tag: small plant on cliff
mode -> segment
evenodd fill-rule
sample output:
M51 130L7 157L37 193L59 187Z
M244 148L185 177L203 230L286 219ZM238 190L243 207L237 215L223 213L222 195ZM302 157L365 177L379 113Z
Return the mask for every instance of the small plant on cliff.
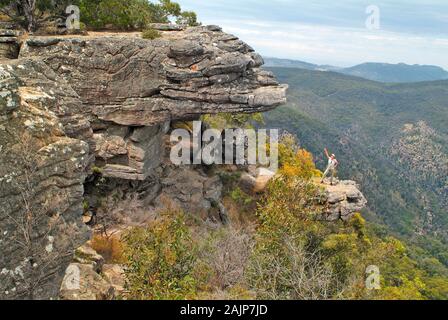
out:
M116 264L123 263L126 261L124 257L123 249L124 247L122 243L118 237L107 237L100 234L96 234L91 241L91 245L94 250L104 257L107 263L112 263Z
M159 31L152 28L148 28L142 32L142 38L144 39L148 39L153 40L161 37L161 33Z
M290 135L283 135L280 140L278 145L279 155L279 159L280 171L284 176L289 177L296 177L306 179L310 179L315 176L320 176L321 174L319 170L316 167L311 153L304 149L299 148L296 141L294 137Z
M92 169L91 168L93 174L101 175L103 173L103 169L99 167L95 166L93 166Z
M229 128L253 128L257 124L264 124L264 119L262 113L248 114L241 114L219 113L221 114L208 115L204 115L201 120L206 123L215 129L222 130Z

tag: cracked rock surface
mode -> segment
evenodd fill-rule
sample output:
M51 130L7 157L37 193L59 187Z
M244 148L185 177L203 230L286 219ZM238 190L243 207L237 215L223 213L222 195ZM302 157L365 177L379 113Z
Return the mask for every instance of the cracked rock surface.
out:
M357 186L356 182L348 180L343 181L338 181L337 185L324 184L325 194L325 200L326 206L322 215L322 219L328 221L335 221L340 220L347 221L351 219L356 212L359 212L366 207L367 203L366 199Z
M29 37L24 41L17 60L2 60L0 67L0 200L0 299L39 299L57 298L65 270L72 260L74 251L89 239L89 231L82 223L84 184L86 178L95 168L110 178L139 181L146 185L157 173L162 161L163 138L172 120L190 120L205 114L227 112L250 113L270 110L286 102L286 86L279 85L271 73L260 69L264 61L252 48L234 36L223 33L219 27L209 26L162 32L162 38L154 40L141 39L138 34L109 34L93 33L89 36ZM9 34L2 34L0 50L9 54L15 48ZM208 202L201 201L205 208L212 204L215 194L206 194L204 187L207 181L201 181L200 190ZM169 176L162 179L165 190L171 189L170 181L181 181L183 176ZM192 194L184 193L183 197L191 198Z
M61 106L67 114L64 126L71 136L78 137L83 135L91 145L96 145L96 156L101 159L99 167L105 166L105 176L143 180L147 178L151 169L159 165L161 159L153 156L160 147L158 133L143 135L137 142L132 139L135 130L157 131L164 135L168 121L198 118L201 114L230 113L250 113L268 111L286 102L286 85L279 85L272 73L260 69L264 59L249 46L234 36L223 33L218 26L206 26L177 31L162 32L163 38L152 40L141 39L136 35L95 35L87 37L34 37L25 42L20 54L21 58L34 58L43 61L57 77L57 82L67 83L76 93L81 101L77 109Z

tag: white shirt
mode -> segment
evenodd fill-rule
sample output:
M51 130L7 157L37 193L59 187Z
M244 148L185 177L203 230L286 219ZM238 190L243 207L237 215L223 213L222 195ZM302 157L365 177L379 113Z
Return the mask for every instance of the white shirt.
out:
M335 157L334 159L330 158L329 158L328 162L328 166L331 167L335 167L337 164L338 162Z

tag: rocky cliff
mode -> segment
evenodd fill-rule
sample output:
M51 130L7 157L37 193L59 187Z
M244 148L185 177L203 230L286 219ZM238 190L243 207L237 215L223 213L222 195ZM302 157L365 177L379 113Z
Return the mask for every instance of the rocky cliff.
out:
M161 208L167 203L206 218L226 222L225 209L221 202L222 183L217 175L207 175L203 168L173 167L166 156L169 145L166 135L173 121L196 119L203 114L264 112L286 102L286 86L279 84L271 73L260 69L264 61L252 48L234 36L224 33L216 25L161 32L163 37L153 40L142 39L138 33L119 34L93 33L86 36L31 37L23 40L19 33L0 32L0 55L4 57L0 66L0 211L0 298L15 299L57 298L65 270L73 260L74 252L90 238L90 231L81 218L92 207L97 207L96 201L118 190L135 192L144 205ZM322 218L329 221L346 220L365 206L365 200L353 182L344 182L335 187L325 186L326 203ZM242 185L250 192L260 193L274 174L265 169L251 170L246 168L247 173L242 175ZM98 269L75 259L82 272L99 284L99 296L109 297L110 286L98 274ZM71 291L64 282L61 297L73 299L80 291ZM141 223L145 218L125 212L127 223ZM81 296L97 297L82 280L81 289L89 293Z
M156 176L162 159L163 137L169 127L169 121L196 118L203 114L226 112L250 113L269 110L285 102L286 87L278 84L271 73L261 70L262 58L250 47L235 37L224 33L218 27L208 26L162 33L161 39L151 40L140 39L139 34L93 34L89 36L31 37L24 40L18 53L13 52L18 38L5 38L0 41L5 44L2 57L19 59L1 61L0 70L0 196L2 203L0 210L0 298L57 298L64 271L72 258L74 250L88 239L89 231L81 222L85 178L95 170L101 170L104 177L140 181L145 184ZM207 181L201 181L202 189Z

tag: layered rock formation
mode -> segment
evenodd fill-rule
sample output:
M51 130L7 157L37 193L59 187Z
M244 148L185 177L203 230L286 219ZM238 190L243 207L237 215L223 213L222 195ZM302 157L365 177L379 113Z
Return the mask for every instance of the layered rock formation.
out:
M64 266L71 260L73 250L88 239L89 235L87 228L79 221L79 215L82 211L83 187L89 156L89 145L81 140L68 137L57 115L49 110L56 109L62 104L68 107L79 102L74 91L68 86L52 81L56 76L43 62L30 61L15 61L0 67L0 201L0 298L43 298L54 297L58 289Z
M0 298L56 298L65 270L73 257L74 249L85 243L89 236L88 231L81 222L84 181L89 174L100 171L105 178L137 180L144 184L160 179L164 188L169 188L180 181L178 177L159 177L164 135L171 120L196 118L202 114L225 112L251 113L269 110L285 102L286 87L278 85L272 74L261 70L262 60L250 47L233 36L223 33L218 27L210 26L163 32L163 38L145 41L134 34L57 37L31 37L24 42L18 59L2 63L0 67L0 196L2 203L0 215ZM206 208L216 196L205 191L208 179L201 179L202 195L209 203L199 200ZM94 275L95 270L85 269L86 273Z
M158 166L160 159L156 157L160 149L158 133L164 134L163 124L167 121L194 118L206 113L235 112L262 112L273 108L285 102L285 86L279 86L272 74L259 69L263 62L262 58L247 45L233 36L221 32L218 27L199 27L175 32L166 32L163 38L150 41L133 37L65 38L36 38L26 41L20 55L24 57L36 57L43 61L75 90L82 102L82 110L61 110L60 115L64 121L64 126L70 135L90 140L96 147L96 157L105 163L105 176L144 180L148 175L150 169Z
M338 181L338 183L334 185L328 184L322 185L324 189L324 199L325 207L321 219L327 221L335 221L340 220L347 221L351 219L355 213L359 212L366 207L367 203L366 199L357 186L356 182L347 180L345 181Z
M5 29L3 30L0 29L0 59L4 58L7 59L15 59L18 57L19 53L20 42L19 37L21 36L21 32L19 31Z

